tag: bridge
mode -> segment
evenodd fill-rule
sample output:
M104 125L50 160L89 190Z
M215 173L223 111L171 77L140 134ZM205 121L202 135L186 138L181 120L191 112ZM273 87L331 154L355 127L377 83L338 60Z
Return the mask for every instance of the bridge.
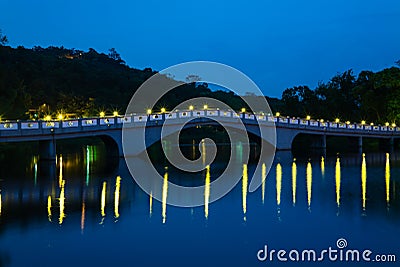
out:
M100 137L108 148L114 148L119 157L123 157L122 136L122 127L127 127L133 132L146 130L146 145L149 146L159 141L162 127L168 119L168 127L175 127L185 120L191 119L185 126L187 128L199 126L216 125L216 121L222 121L231 128L239 128L240 119L248 132L260 137L260 127L276 127L276 150L291 150L294 138L300 134L312 135L313 147L326 148L326 136L339 136L357 138L359 147L362 147L363 138L376 138L385 139L393 143L394 139L400 137L400 127L385 125L368 125L364 123L353 123L336 121L332 122L307 118L292 118L280 116L276 116L243 112L238 113L230 110L207 109L205 110L188 110L165 113L151 114L135 114L120 116L97 117L62 120L10 121L0 122L0 142L16 142L39 141L39 154L42 159L56 159L56 144L57 140L87 137ZM270 143L274 140L263 140ZM137 151L133 154L138 154L143 151Z

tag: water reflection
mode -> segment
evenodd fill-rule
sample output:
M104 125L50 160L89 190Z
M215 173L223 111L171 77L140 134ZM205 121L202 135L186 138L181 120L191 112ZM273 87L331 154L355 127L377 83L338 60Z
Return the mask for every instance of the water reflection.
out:
M247 199L248 181L248 175L247 164L243 164L243 168L242 183L242 207L244 218L243 216L244 221L246 221L247 203Z
M58 163L59 161L59 187L61 188L63 181L63 159L62 155L60 155L59 159Z
M88 173L93 172L96 168L91 169L91 149L87 147L80 151L81 157L78 175L72 171L75 158L71 158L68 154L58 155L56 163L48 164L48 168L56 168L56 175L50 177L44 176L40 164L36 186L32 179L36 170L34 158L30 157L27 161L28 167L27 182L23 184L9 182L6 187L2 180L0 196L0 214L3 222L8 217L8 213L17 214L12 205L25 207L34 203L39 205L41 211L35 214L42 214L43 220L64 225L76 219L77 228L83 230L90 226L91 218L95 218L97 226L100 212L101 218L101 223L107 222L106 215L111 216L113 222L120 221L121 214L128 218L129 211L122 210L128 206L134 208L142 203L140 199L145 199L146 212L151 218L153 210L153 194L140 198L136 188L131 191L125 189L125 180L129 184L134 183L129 179L120 178L130 174L118 170L106 177L102 175L91 175L90 185L86 185ZM341 212L340 216L345 216L345 211L351 206L349 202L353 201L359 205L360 176L351 172L355 169L360 169L360 157L356 160L343 157L332 157L324 158L318 155L306 161L293 158L290 154L287 158L280 157L279 161L268 175L274 179L267 179L267 167L263 163L261 170L261 195L264 211L272 207L278 207L278 213L289 205L302 208L306 207L310 208L313 201L313 215L325 203L336 203ZM391 214L396 210L396 189L398 182L395 176L397 167L396 155L381 154L377 156L368 155L369 184L369 191L369 209L376 209L384 204L391 205ZM254 166L250 164L242 164L242 184L229 193L237 200L242 202L242 211L240 215L247 221L247 208L253 209L252 195L248 191L249 176ZM214 164L206 167L204 172L198 174L199 183L204 185L204 207L192 210L195 215L197 211L208 220L211 190L211 174L216 176L219 170ZM176 177L176 170L165 168L163 180L160 186L161 191L162 223L166 223L169 175ZM362 210L366 210L367 176L366 154L362 154L361 180ZM317 165L321 164L321 172L312 172L312 163L315 159ZM326 171L327 183L320 183L321 174ZM385 163L385 186L383 186L383 167ZM176 209L171 208L169 216L175 216ZM259 204L260 196L258 191L254 197ZM356 178L357 184L353 185L350 178ZM305 181L306 185L301 182L297 188L297 180ZM288 179L283 178L283 173L288 174ZM217 204L215 212L225 212L218 209ZM346 179L350 175L349 179L342 180L342 174ZM329 193L335 191L335 196ZM297 202L297 198L304 200ZM378 182L373 179L377 176ZM252 220L258 220L252 216ZM276 199L274 194L276 189Z
M310 162L307 163L306 174L307 192L307 198L308 206L310 209L311 205L312 189L312 167Z
M65 180L61 180L61 187L59 199L59 224L61 225L63 223L64 219L66 216L64 212L65 208Z
M168 186L168 172L166 171L164 175L163 185L162 192L162 222L165 223L166 221L166 212L167 204Z
M294 159L292 165L292 202L294 206L296 204L296 200L297 176L297 168L296 159Z
M204 197L204 204L205 202L204 209L205 216L206 220L208 218L209 208L210 189L210 167L208 164L206 167L205 188Z
M101 216L104 217L106 216L105 210L106 200L106 194L107 182L104 181L103 183L101 195Z
M365 155L363 152L362 157L362 162L361 173L362 191L362 207L365 212L366 206L366 196L367 178L367 171Z
M52 214L51 210L52 206L52 200L50 194L48 197L47 203L47 207L48 219L51 223L52 219Z
M335 169L335 175L336 193L336 201L338 208L340 205L340 199L341 181L341 173L340 160L341 159L337 158Z
M390 199L390 160L389 153L386 153L386 157L385 172L385 176L386 194L386 199L387 205L389 205Z
M121 178L122 177L118 176L116 178L115 188L114 199L114 215L116 219L118 219L120 215L119 212L119 208L120 194L120 190Z
M278 206L280 205L281 201L281 195L282 177L282 168L280 163L279 162L276 166L276 201Z
M322 155L321 160L321 173L323 179L325 175L325 159Z
M153 194L151 191L149 198L149 215L151 218L152 214L153 202Z
M266 166L264 162L262 165L261 180L262 178L262 204L264 204L265 198L265 186L267 173L266 172Z

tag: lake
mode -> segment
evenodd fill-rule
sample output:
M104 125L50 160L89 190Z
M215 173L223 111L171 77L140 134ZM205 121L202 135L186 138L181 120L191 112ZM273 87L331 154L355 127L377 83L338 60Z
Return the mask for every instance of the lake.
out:
M36 155L15 155L1 161L0 180L1 197L0 208L0 266L221 266L308 266L312 265L331 266L365 266L366 261L345 262L346 249L371 251L370 260L377 261L376 254L387 261L393 255L400 257L400 197L400 153L380 153L324 155L323 151L295 156L290 152L277 152L271 169L265 181L257 191L250 193L245 189L249 183L247 175L254 167L254 163L250 162L244 166L243 177L232 191L216 202L207 203L207 195L214 189L210 185L205 193L205 206L193 208L180 208L161 203L142 191L132 178L123 159L109 159L97 145L87 145L73 151L57 154L57 162L41 162ZM181 178L207 184L220 173L224 162L214 162L208 169L193 175L183 174L171 168L163 168L166 161L158 160L159 169L167 179ZM302 250L317 250L317 262L321 251L330 247L339 251L335 262L325 257L323 263L297 262L295 249L299 254L299 262L302 257ZM257 255L264 257L266 245L269 253L273 250L277 251L271 256L260 262ZM347 243L342 248L342 259L337 242L340 238ZM286 250L280 254L287 262L277 259L278 250ZM389 267L397 263L387 263ZM169 188L164 188L166 195Z

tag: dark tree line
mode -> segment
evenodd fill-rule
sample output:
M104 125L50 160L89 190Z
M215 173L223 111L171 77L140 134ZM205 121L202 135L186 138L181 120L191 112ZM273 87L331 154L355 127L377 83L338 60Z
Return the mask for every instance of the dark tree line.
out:
M29 49L23 47L13 48L6 46L0 46L0 113L3 119L23 119L31 117L27 110L37 110L37 117L43 117L46 112L55 115L59 112L81 117L98 115L103 110L110 114L117 109L121 114L125 111L131 97L143 82L156 73L151 68L140 70L128 67L114 48L110 49L108 55L98 52L91 48L87 52L74 49L67 49L63 47L50 47L46 48L36 47ZM222 100L238 110L243 106L241 99L233 94L222 91L212 91L207 84L190 83L173 90L159 101L156 108L166 107L167 110L184 101L197 96L205 96ZM44 103L47 111L41 111Z
M283 106L282 107L283 113L287 115L304 117L308 115L316 119L321 118L331 120L339 118L343 121L348 120L358 122L362 120L378 123L383 123L388 122L393 123L400 122L400 69L396 67L392 67L375 73L371 71L363 71L356 77L353 72L349 70L335 76L328 83L321 83L313 90L306 86L298 86L286 89L282 95Z

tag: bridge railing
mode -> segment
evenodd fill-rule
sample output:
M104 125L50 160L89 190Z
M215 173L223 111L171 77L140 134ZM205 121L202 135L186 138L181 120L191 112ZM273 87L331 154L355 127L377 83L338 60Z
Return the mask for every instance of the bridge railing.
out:
M353 123L333 122L300 118L291 118L287 117L266 115L261 113L257 114L242 112L240 113L230 110L207 109L209 110L184 110L166 113L144 114L133 114L122 116L98 117L61 120L55 120L45 121L41 120L33 121L10 121L0 122L0 136L6 132L12 132L20 130L26 131L64 129L90 129L95 126L99 127L106 126L122 127L123 124L142 125L145 123L151 123L156 124L161 123L166 120L175 120L191 118L196 119L204 116L226 118L238 118L247 123L251 123L270 124L274 123L279 127L290 127L314 129L354 131L366 131L374 133L385 132L389 132L393 134L400 134L400 127L396 127L376 125L369 125L357 123Z

